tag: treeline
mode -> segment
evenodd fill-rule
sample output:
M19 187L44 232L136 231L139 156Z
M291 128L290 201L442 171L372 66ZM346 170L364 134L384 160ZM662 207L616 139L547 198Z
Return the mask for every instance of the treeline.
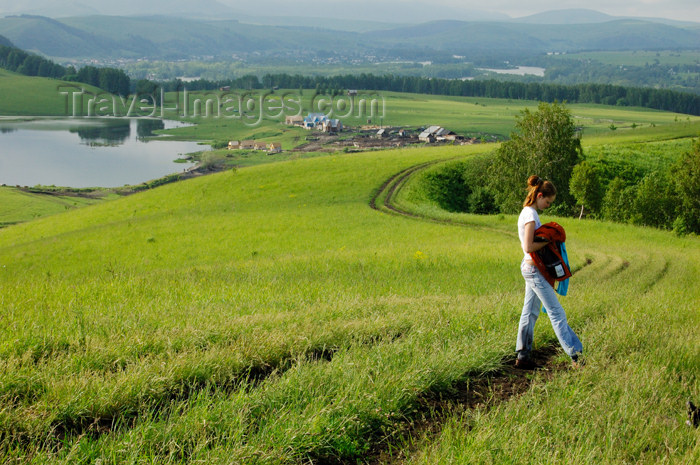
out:
M572 85L592 82L625 86L635 85L653 88L658 87L666 89L673 89L700 94L700 63L671 65L655 63L642 66L622 66L582 60L565 60L550 61L542 60L535 63L547 69L544 78L545 82L559 84Z
M40 56L32 54L18 48L0 45L0 67L23 75L44 77L79 82L95 86L111 93L125 96L129 94L131 87L130 79L124 71L113 68L99 68L91 66L85 66L77 70L72 66L64 67Z
M673 162L652 168L643 168L626 157L620 160L610 157L585 157L571 113L563 105L540 103L537 111L524 110L516 123L516 132L492 154L437 166L423 175L419 188L426 198L448 211L484 214L507 213L516 214L522 207L525 181L532 173L553 182L557 189L555 206L550 209L552 213L564 216L574 215L672 230L681 235L691 233L700 234L700 138L694 141L692 147Z
M545 102L564 101L571 103L590 103L625 106L636 106L694 115L700 115L700 96L676 91L647 88L627 87L605 84L589 84L567 85L513 82L493 80L452 80L390 75L378 76L364 74L357 76L350 75L327 77L313 77L304 79L299 76L279 75L267 75L263 77L263 87L298 88L298 87L335 89L350 88L445 95L541 101Z
M320 76L308 76L284 74L265 74L261 80L253 74L234 79L215 81L201 80L185 83L176 80L162 84L166 90L173 91L185 87L190 90L211 90L226 86L237 89L271 89L276 87L290 89L314 89L324 92L336 92L342 89L356 89L444 95L541 101L546 102L565 101L571 103L590 103L623 106L635 106L700 116L700 95L696 95L672 90L621 86L608 84L587 84L567 85L525 82L515 82L495 80L456 80L410 76L385 75L381 76L363 73L358 75Z
M37 76L53 78L62 78L68 74L75 74L75 69L71 67L66 68L40 56L29 53L15 47L0 45L0 67L21 74L29 76Z
M131 90L131 85L130 78L121 70L113 68L99 68L91 66L84 66L74 75L65 76L64 79L72 81L76 81L92 85L100 88L110 93L125 96L129 94Z
M697 139L690 150L683 153L678 160L661 168L644 172L626 164L604 159L585 160L574 167L569 188L581 210L581 215L585 214L593 218L673 230L680 235L689 233L700 234L700 139Z

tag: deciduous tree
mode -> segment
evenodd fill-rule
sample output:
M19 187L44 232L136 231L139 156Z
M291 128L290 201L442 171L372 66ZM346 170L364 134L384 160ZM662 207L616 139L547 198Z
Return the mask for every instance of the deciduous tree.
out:
M575 199L577 204L581 205L581 210L579 220L583 215L586 206L590 213L597 213L600 208L604 193L602 188L598 171L595 165L583 161L574 167L570 183L570 191Z
M568 109L563 105L556 102L552 104L540 103L536 112L525 109L518 118L516 129L510 140L502 144L498 150L490 174L491 185L502 212L514 213L520 210L525 193L526 181L529 175L535 174L554 183L558 190L556 211L568 213L572 212L574 205L573 199L569 192L569 184L574 166L579 162L582 154L579 135Z
M700 138L695 143L692 150L684 155L674 167L676 191L678 198L678 203L677 208L678 214L673 226L675 231L679 233L693 233L700 234Z

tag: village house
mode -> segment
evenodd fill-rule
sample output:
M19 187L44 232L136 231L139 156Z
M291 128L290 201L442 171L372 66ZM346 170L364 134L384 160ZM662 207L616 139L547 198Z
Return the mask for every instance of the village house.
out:
M228 148L231 150L237 149L250 150L262 150L266 151L270 153L277 153L282 152L281 143L277 142L268 142L252 140L244 140L242 141L229 141Z
M343 126L341 121L337 119L326 119L317 126L324 132L332 133L336 133L342 131Z
M304 124L304 118L300 115L295 115L293 116L286 116L285 120L285 124L295 126L303 126Z
M303 119L303 127L310 130L315 128L321 123L328 120L327 116L322 113L309 113L308 116Z
M441 140L450 141L461 141L465 139L464 136L459 135L451 131L447 132L449 133L442 135L443 139ZM440 140L439 137L438 140Z
M434 142L436 139L436 133L442 128L439 126L430 126L420 133L418 137L419 141L426 142Z
M430 143L434 143L436 141L436 137L432 134L423 132L419 136L419 141L424 142Z
M441 128L436 134L436 139L439 141L453 141L457 139L457 134L453 132L443 128Z
M427 128L422 132L418 135L419 141L431 143L437 141L449 141L462 140L464 136L460 136L453 132L439 126L434 125Z

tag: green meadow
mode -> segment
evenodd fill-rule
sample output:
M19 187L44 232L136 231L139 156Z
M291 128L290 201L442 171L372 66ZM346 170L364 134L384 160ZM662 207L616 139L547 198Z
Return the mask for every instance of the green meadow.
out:
M39 77L31 77L0 69L0 115L7 116L70 116L73 107L72 94L75 90L82 88L88 92L97 93L103 92L95 87L84 84ZM76 107L82 104L86 109L87 98L81 103L76 103Z
M93 198L62 195L43 195L21 190L15 187L2 186L0 189L0 205L2 205L2 209L0 209L0 227L20 222L27 221L40 217L54 214L64 212L68 210L92 204L100 201L104 198Z
M0 302L4 323L0 329L0 462L33 464L340 463L695 463L700 457L696 430L686 426L685 400L700 393L698 355L700 244L695 236L679 238L669 232L601 222L543 216L544 221L558 220L567 230L567 246L575 274L563 305L583 342L587 365L583 370L570 370L544 314L537 328L535 346L541 354L551 353L546 369L529 374L518 394L491 394L482 387L508 379L523 291L515 217L449 214L424 201L419 188L422 173L439 161L473 156L492 147L483 145L342 154L264 164L197 178L0 230ZM484 396L474 402L458 401L476 385Z

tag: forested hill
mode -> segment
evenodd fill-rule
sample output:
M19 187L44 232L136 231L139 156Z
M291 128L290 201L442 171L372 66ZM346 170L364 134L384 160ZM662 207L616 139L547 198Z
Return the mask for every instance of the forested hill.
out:
M468 59L476 54L480 56L491 51L520 50L531 53L558 52L572 52L584 50L646 50L697 49L700 42L700 28L636 20L615 20L593 24L536 24L505 22L438 21L363 33L333 30L321 27L289 27L246 24L233 20L201 20L160 16L138 17L92 16L52 19L39 16L22 15L0 18L0 32L19 47L52 57L105 59L110 58L127 58L173 59L209 56L229 57L233 54L257 53L301 57L311 55L355 57L369 55L396 56L429 51L463 55Z
M13 45L11 41L5 37L1 35L0 36L0 46L3 46L12 47Z
M78 71L73 66L64 67L48 59L15 47L11 45L0 45L0 68L27 76L36 76L80 82L94 86L115 94L127 95L131 87L130 79L123 70L107 67L82 66Z
M636 20L615 20L596 24L548 24L464 22L460 21L439 21L387 30L370 32L364 35L386 43L424 45L440 50L449 51L463 55L468 54L474 50L493 51L512 50L525 50L533 52L570 52L586 50L605 50L610 51L629 50L687 49L700 47L700 29L681 27Z

